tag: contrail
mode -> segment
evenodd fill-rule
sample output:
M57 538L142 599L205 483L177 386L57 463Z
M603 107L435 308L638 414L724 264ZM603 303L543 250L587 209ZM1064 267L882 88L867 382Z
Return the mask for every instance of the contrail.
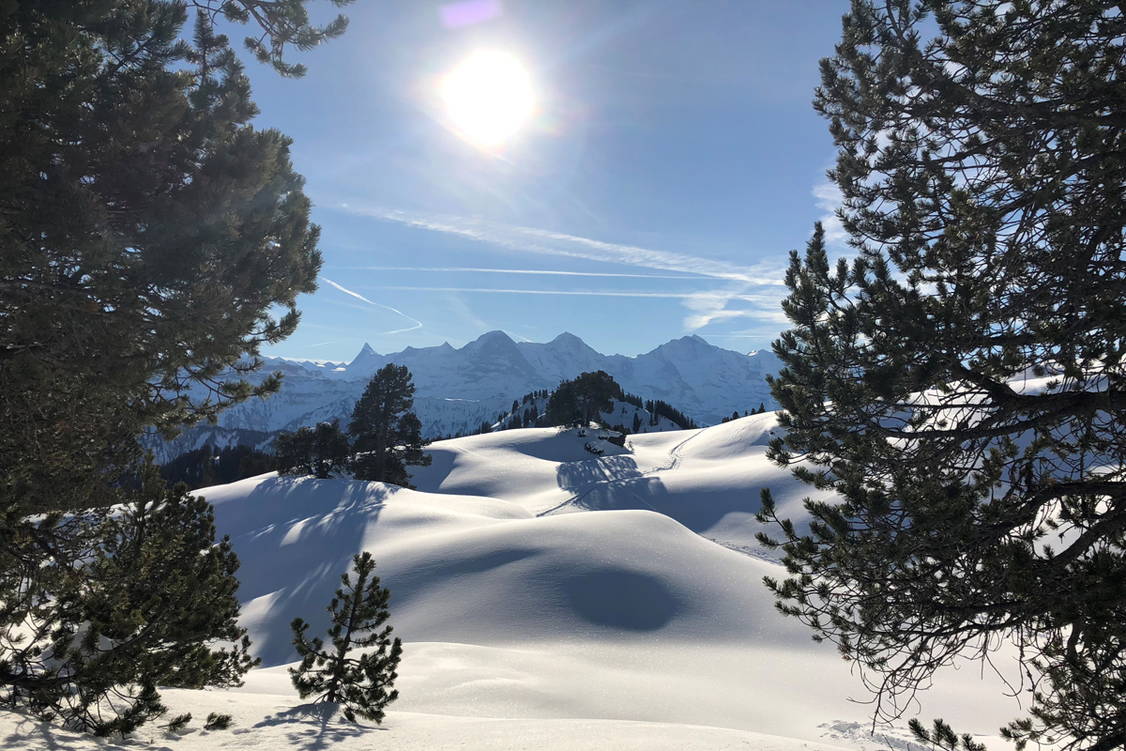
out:
M370 305L388 310L412 322L413 326L381 332L377 332L377 335L388 335L408 332L419 329L423 326L422 322L391 306L375 302L360 294L348 289L329 278L321 276L320 279L326 282L338 290L361 301Z
M667 299L696 299L701 293L693 292L619 291L530 289L506 288L454 287L408 286L386 285L377 289L404 291L451 292L460 293L487 293L533 295L583 296ZM734 299L755 302L761 301L764 296L748 294L729 294L724 292L712 294L722 294L728 299Z
M583 259L721 279L761 286L782 286L784 282L778 268L744 267L717 260L685 254L604 241L542 229L455 216L422 213L376 207L360 207L343 203L338 210L420 229L463 237L483 243L529 253Z
M578 271L535 269L494 268L478 267L423 267L401 266L334 266L333 268L344 270L425 272L478 273L525 275L563 276L605 278L670 279L698 280L712 278L705 274L652 274Z

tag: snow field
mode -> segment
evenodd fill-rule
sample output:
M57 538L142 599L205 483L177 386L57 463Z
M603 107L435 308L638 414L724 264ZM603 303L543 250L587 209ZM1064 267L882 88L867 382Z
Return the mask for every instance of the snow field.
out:
M869 736L870 706L849 702L867 695L830 644L813 644L804 625L778 615L761 577L785 574L776 563L729 549L757 551L753 538L759 488L770 486L784 511L794 515L808 490L764 458L774 419L766 413L699 430L640 435L596 458L582 447L591 437L553 429L516 430L439 442L429 448L435 462L415 472L416 491L375 483L266 475L198 491L214 504L218 533L229 535L240 558L242 617L264 666L248 674L244 688L226 691L167 690L164 697L172 712L192 711L197 729L175 738L150 725L122 748L150 741L155 747L188 751L219 749L760 749L766 751L911 748L900 729ZM355 552L372 551L383 583L391 589L391 622L406 644L397 684L401 694L381 727L355 726L297 698L285 669L294 660L288 623L299 615L319 634L327 625L326 605ZM995 680L983 680L976 668L944 673L913 714L946 717L957 729L991 733L1020 712ZM120 746L66 733L10 713L0 716L0 749L114 749ZM210 733L198 729L209 710L234 714L232 730Z

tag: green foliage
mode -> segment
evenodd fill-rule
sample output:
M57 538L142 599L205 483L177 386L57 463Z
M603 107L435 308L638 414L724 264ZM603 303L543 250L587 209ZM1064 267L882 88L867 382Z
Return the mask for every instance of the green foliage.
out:
M300 50L308 50L327 40L341 35L347 29L348 19L340 14L327 24L319 27L311 25L306 7L308 0L192 0L193 4L212 17L221 17L236 23L256 22L258 33L244 38L245 47L261 62L270 65L283 76L298 77L305 75L304 65L288 63L285 59L286 48L291 45ZM354 0L329 0L334 6L341 7L351 4Z
M349 454L349 445L347 437L340 430L336 420L319 423L315 428L303 427L294 432L281 432L275 440L278 471L284 474L309 474L322 479L330 477L334 471L342 469L347 465Z
M409 370L404 366L388 364L375 374L354 407L349 428L353 443L352 471L356 479L385 482L408 487L407 465L430 465L431 457L423 452L420 421L411 410L415 388Z
M652 400L646 402L646 408L651 414L651 424L655 425L659 424L659 418L664 417L679 427L684 430L697 428L698 426L692 419L667 403L660 400Z
M184 713L174 717L162 726L168 732L174 734L178 733L185 729L192 718L191 713Z
M365 552L353 558L355 582L346 573L341 576L342 585L328 607L331 621L328 633L332 648L327 648L319 637L307 638L308 625L299 617L292 622L294 645L301 659L299 666L288 671L302 699L316 694L315 700L342 704L346 719L354 722L360 717L382 723L385 707L397 698L398 692L392 688L402 651L400 638L391 638L392 627L384 624L390 615L387 608L390 593L373 573L375 564L370 553ZM355 649L367 650L356 658L348 655Z
M255 450L249 446L241 445L218 449L208 444L198 449L183 453L160 467L160 474L169 485L184 482L189 489L193 489L228 483L274 470L278 461L274 456Z
M784 309L794 326L774 345L785 366L771 384L786 435L772 442L770 456L816 486L838 491L840 503L807 501L808 534L777 518L768 492L760 518L779 525L785 561L790 576L771 585L783 612L799 618L860 666L884 716L898 716L906 698L959 656L985 659L1002 640L1015 639L1029 660L1030 718L1015 721L1003 733L1019 744L1055 740L1070 748L1101 751L1126 745L1126 366L1126 244L1126 134L1121 117L1126 63L1126 18L1117 2L1088 0L1060 3L947 0L874 2L855 0L835 56L824 61L815 105L829 120L839 153L832 175L844 197L839 215L856 260L831 262L820 225L803 256L792 253Z
M219 730L225 730L231 727L232 723L232 716L229 714L210 712L207 717L204 726L204 730L212 731Z
M249 657L246 632L237 625L237 560L226 538L215 545L211 505L179 488L168 490L153 468L148 468L136 489L119 489L114 499L122 504L114 509L32 520L9 514L0 528L0 696L3 704L25 707L43 718L57 717L70 727L104 735L129 733L145 721L164 712L156 686L200 687L239 685L239 678L257 662ZM35 552L47 549L49 558Z
M111 463L129 463L132 437L151 424L167 429L213 416L230 403L276 390L279 380L219 382L219 374L256 368L258 347L287 337L297 325L296 295L313 290L320 259L301 178L290 167L289 139L274 130L257 130L248 124L257 111L249 97L249 83L226 40L210 26L214 14L249 13L275 51L312 40L298 0L198 2L194 35L180 36L189 7L181 2L145 0L123 3L6 4L0 11L0 44L0 264L0 453L5 467L65 460L87 477ZM30 509L59 507L53 485L29 470L17 494Z
M313 290L321 259L301 179L290 166L288 138L274 130L255 130L248 82L235 55L211 24L217 16L254 23L274 65L286 71L282 52L340 33L340 21L318 31L307 25L300 0L131 0L127 2L0 3L0 378L0 700L99 734L126 733L162 711L156 685L231 685L250 665L244 636L235 624L235 556L225 541L217 545L207 503L164 488L152 469L143 467L136 437L151 425L165 432L213 416L229 404L277 389L277 376L256 385L217 377L255 369L259 347L290 335L297 323L296 296ZM195 13L194 34L183 33L190 9ZM213 640L231 640L232 647L216 648Z
M587 425L593 421L600 421L601 413L612 410L612 400L622 397L623 393L620 387L611 376L603 371L581 373L576 379L561 382L551 395L545 409L545 418L549 425Z
M970 734L957 735L947 723L939 718L934 719L932 730L926 729L915 717L909 720L909 727L916 740L929 746L932 751L986 751L985 745L974 741Z

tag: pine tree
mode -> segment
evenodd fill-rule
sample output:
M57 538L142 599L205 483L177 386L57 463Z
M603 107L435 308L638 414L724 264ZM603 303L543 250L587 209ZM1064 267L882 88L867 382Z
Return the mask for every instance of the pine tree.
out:
M239 685L239 678L258 661L250 658L245 630L237 626L237 560L226 538L216 545L212 509L203 498L187 495L183 486L168 490L157 473L149 468L136 489L119 489L114 498L123 504L117 510L48 516L37 526L14 524L0 525L0 665L0 701L10 706L25 707L44 718L58 717L66 726L100 735L125 734L164 711L156 686L190 687ZM51 558L28 554L46 540L52 541Z
M150 425L171 433L178 425L208 418L234 402L276 389L279 380L217 382L216 375L254 369L259 347L286 337L297 326L296 296L314 289L320 257L301 178L291 168L286 136L248 124L256 112L242 68L213 21L251 21L258 51L287 75L301 72L283 61L289 44L302 48L343 31L342 18L320 29L310 26L301 0L143 0L139 2L6 3L0 9L0 393L0 699L102 734L127 731L162 711L155 685L230 685L249 665L234 598L236 560L227 543L216 544L208 505L165 487L144 464L135 438ZM196 15L195 33L182 33L190 8ZM232 640L225 652L213 640ZM118 502L126 511L104 510Z
M553 391L546 404L544 414L547 424L553 426L573 426L582 424L582 417L573 383L569 381L564 381Z
M295 647L301 659L299 666L288 670L302 700L316 694L315 702L342 703L345 717L354 723L357 716L382 723L385 707L397 698L398 692L392 688L402 651L400 638L391 639L392 627L384 624L389 616L388 605L390 593L373 574L375 563L369 552L354 556L355 583L344 573L341 578L342 582L328 608L331 618L328 634L332 647L328 650L320 638L307 636L308 624L298 617L291 624ZM369 650L356 658L348 654L357 649Z
M856 260L831 263L819 225L803 257L792 253L784 309L794 325L774 346L785 366L771 384L786 435L772 443L769 455L784 465L804 459L797 476L839 494L840 502L808 502L809 532L777 519L769 493L764 491L763 520L780 523L788 579L770 583L784 612L800 618L860 666L885 716L895 716L937 668L964 654L984 659L1004 640L1015 640L1030 663L1030 716L1002 730L1019 744L1057 739L1067 748L1101 751L1126 746L1126 365L1123 358L1126 339L1126 130L1122 106L1126 76L1126 17L1119 2L1080 0L1064 3L951 0L874 2L854 0L835 56L824 61L815 105L829 120L840 154L831 175L844 195L840 218Z
M293 432L281 432L275 440L278 468L282 474L311 474L317 478L323 479L331 477L333 472L345 468L349 457L349 445L347 437L341 432L337 421L319 423L315 428L303 427Z
M432 459L422 450L421 423L411 410L415 388L409 370L404 366L389 364L379 370L370 381L354 407L349 428L355 454L352 464L353 473L356 479L378 481L409 487L407 465L428 465Z
M620 387L609 374L603 371L583 372L573 381L576 395L576 403L584 425L593 422L600 422L601 414L612 409L614 399L621 396L622 392Z
M14 4L0 12L5 33L0 45L0 239L0 454L3 467L20 466L25 479L13 495L25 509L54 508L73 493L89 496L86 482L109 464L135 461L132 437L151 424L167 429L212 416L228 404L276 390L279 380L269 376L256 385L233 378L217 386L218 374L253 370L259 346L286 338L297 326L296 295L315 289L318 229L308 221L309 203L289 159L289 139L274 130L257 130L248 123L256 113L245 74L225 38L214 31L212 19L252 15L279 62L283 48L340 33L342 21L319 30L304 23L303 0L197 1L195 34L181 35L189 4L160 0L130 3ZM66 460L67 474L49 467Z

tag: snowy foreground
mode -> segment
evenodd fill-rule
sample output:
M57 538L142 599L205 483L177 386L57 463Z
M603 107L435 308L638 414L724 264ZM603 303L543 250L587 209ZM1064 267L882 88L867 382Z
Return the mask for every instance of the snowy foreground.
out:
M553 429L516 430L432 444L433 464L415 473L416 491L371 483L264 476L199 491L215 505L219 532L230 536L240 557L242 616L262 662L240 690L163 692L172 712L191 711L196 719L185 734L171 736L152 724L126 744L95 741L8 713L0 713L0 749L103 749L153 747L164 749L713 749L910 749L903 727L870 729L870 706L849 701L867 697L831 645L813 643L802 625L777 614L761 578L784 572L761 554L753 538L759 487L771 487L782 511L798 517L806 489L763 457L775 416L765 413L700 430L632 436L625 449L601 441L602 457L583 449L592 437ZM383 582L392 590L392 622L405 643L396 701L382 727L350 724L324 706L302 705L289 682L290 620L301 615L318 634L326 627L325 607L354 552L371 550ZM943 716L957 729L990 735L1021 711L995 678L970 665L946 672L913 710L923 718ZM198 728L210 710L233 714L233 728L209 733Z

